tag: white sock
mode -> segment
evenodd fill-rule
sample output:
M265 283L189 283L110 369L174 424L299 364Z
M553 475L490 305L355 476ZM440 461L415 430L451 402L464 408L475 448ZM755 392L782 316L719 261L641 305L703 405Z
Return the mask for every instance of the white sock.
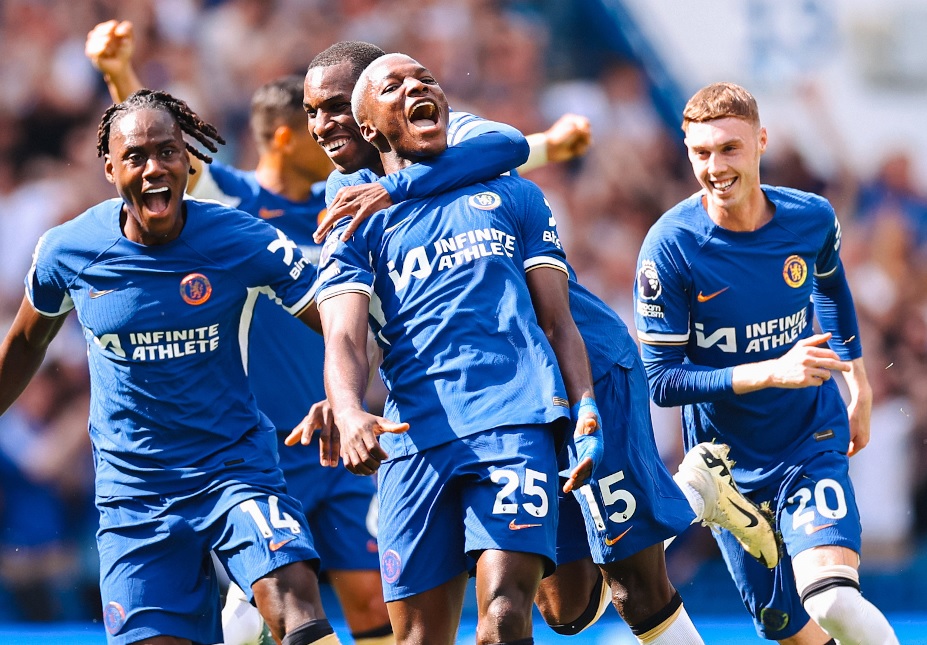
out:
M231 583L228 590L226 602L221 614L223 631L224 645L257 645L260 641L264 623L263 619L257 609L247 601L244 593L236 584Z
M839 586L818 593L805 600L804 606L809 615L832 637L841 645L897 645L899 642L885 616L856 589L848 586Z
M696 516L696 521L701 521L704 517L704 512L705 502L702 496L692 485L687 482L674 479L686 498L691 508Z
M660 625L646 633L637 636L638 641L643 645L704 645L704 641L696 630L684 607L680 606L679 610L672 616Z

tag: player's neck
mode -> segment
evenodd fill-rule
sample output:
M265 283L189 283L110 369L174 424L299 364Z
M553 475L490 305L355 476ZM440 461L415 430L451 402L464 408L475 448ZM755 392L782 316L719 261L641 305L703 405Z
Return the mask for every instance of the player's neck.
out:
M703 197L703 204L709 216L715 224L725 229L737 232L752 232L761 228L771 220L774 214L774 207L766 198L762 190L758 186L746 200L730 204L726 204Z

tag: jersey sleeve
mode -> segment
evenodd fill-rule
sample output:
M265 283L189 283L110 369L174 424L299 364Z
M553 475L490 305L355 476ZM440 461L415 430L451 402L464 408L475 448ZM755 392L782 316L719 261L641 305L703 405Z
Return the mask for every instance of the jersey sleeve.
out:
M373 289L373 273L367 249L367 237L362 230L345 242L341 240L341 234L348 224L348 220L343 220L329 233L321 252L318 276L313 291L315 300L318 304L331 297L350 292L363 293L369 297Z
M689 304L684 274L680 264L670 251L670 245L663 243L652 231L645 239L639 254L633 292L635 307L635 322L639 339L643 344L685 346L688 342L690 333Z
M40 238L34 252L32 265L25 279L26 296L37 312L47 317L57 317L68 313L74 306L69 290L70 279L63 264L58 260L65 251L59 247L57 229L52 229Z
M326 182L325 201L327 207L330 207L338 192L342 187L358 185L377 181L378 177L373 171L365 169L349 174L344 174L336 170L331 173Z
M820 250L816 259L815 268L815 277L826 277L831 274L836 270L839 263L839 254L842 237L840 224L831 206L827 203L827 209L829 217L828 227L823 246Z
M311 303L317 268L300 252L298 245L278 229L265 222L242 211L232 211L237 219L234 228L238 241L237 248L230 249L240 257L241 274L246 286L263 291L280 304L291 314L296 315Z
M395 173L377 179L389 194L395 204L407 199L426 197L491 179L516 168L527 160L529 152L528 142L522 133L512 126L484 119L475 115L463 112L453 112L448 128L448 149L440 155L421 161Z
M523 246L523 259L525 272L544 266L561 270L569 276L565 253L558 235L556 221L547 201L538 187L525 180L512 180L521 182L515 198L516 202L521 205L520 231L518 236Z
M199 200L212 200L237 209L243 200L239 197L220 187L212 168L212 164L203 163L200 171L201 175L192 189L188 193L189 196ZM212 162L217 165L217 172L222 170L218 166L218 162ZM242 194L239 190L238 194Z

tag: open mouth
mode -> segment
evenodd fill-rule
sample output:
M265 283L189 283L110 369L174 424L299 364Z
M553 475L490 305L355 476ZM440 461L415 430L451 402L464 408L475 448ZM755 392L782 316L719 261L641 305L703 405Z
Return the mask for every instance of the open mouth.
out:
M156 214L164 212L169 207L171 196L171 192L169 188L165 186L144 191L143 190L142 199L145 208L151 212Z
M437 123L439 116L438 107L434 102L429 100L420 102L415 104L410 111L408 117L411 123L417 127L421 128L432 127Z

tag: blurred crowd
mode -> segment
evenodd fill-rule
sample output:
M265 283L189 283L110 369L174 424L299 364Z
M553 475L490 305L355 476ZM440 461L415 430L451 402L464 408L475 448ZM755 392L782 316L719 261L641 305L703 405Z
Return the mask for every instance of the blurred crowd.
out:
M134 63L144 84L181 96L229 141L217 158L249 169L257 158L247 129L250 94L260 85L283 74L302 73L313 56L336 40L358 39L412 55L432 70L455 107L514 125L526 133L543 130L566 110L583 114L591 119L595 145L583 159L539 169L528 176L543 188L556 213L567 252L582 281L605 300L633 327L631 291L637 253L646 231L664 210L698 189L687 163L678 124L661 121L640 66L614 52L583 56L583 34L565 34L553 2L510 0L4 0L0 5L0 295L0 333L5 333L20 303L33 248L43 231L114 195L95 153L99 118L110 102L103 82L82 53L86 34L96 23L113 18L133 20L137 43ZM888 562L900 567L927 547L927 262L927 195L912 177L912 160L902 151L885 150L878 174L863 178L839 166L828 176L818 175L786 139L771 131L763 181L818 192L832 199L843 224L843 255L857 303L869 374L875 393L871 445L851 462L864 523L864 565ZM86 434L88 388L83 335L73 315L54 343L39 375L0 422L0 620L77 620L97 615L92 478L93 460ZM654 410L659 444L673 471L682 453L677 410ZM699 557L713 557L710 546L695 547ZM839 157L839 136L833 135L834 156Z

